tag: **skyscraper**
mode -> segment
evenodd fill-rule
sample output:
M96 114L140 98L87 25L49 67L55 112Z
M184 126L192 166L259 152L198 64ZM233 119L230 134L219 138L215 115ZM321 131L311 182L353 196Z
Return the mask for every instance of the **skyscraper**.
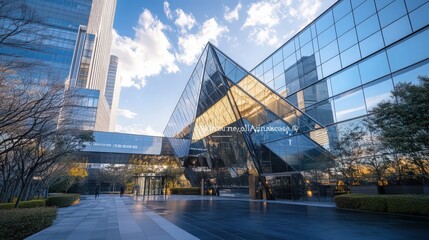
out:
M4 64L14 58L30 63L35 63L34 67L18 73L29 75L33 78L62 84L67 83L68 87L87 89L78 91L78 95L81 100L77 105L63 112L65 117L71 119L74 126L82 129L108 131L110 118L110 108L104 96L106 85L112 36L112 29L116 4L116 0L105 1L101 0L78 0L74 1L66 0L53 1L41 0L22 0L16 1L8 0L6 6L10 6L11 11L20 11L20 7L24 6L28 11L29 17L34 13L35 23L28 26L29 30L23 35L10 38L11 43L21 41L26 38L37 40L36 47L18 46L16 44L2 45L0 49L0 54L5 55Z
M118 57L111 54L110 58L109 69L107 79L105 92L105 96L110 108L110 124L109 131L115 131L116 121L116 117L118 106L121 87L120 89L121 82L121 78L117 78L116 76L118 64Z
M9 38L7 43L3 42L0 51L0 55L3 56L0 62L5 63L12 60L16 60L33 63L38 65L25 70L25 74L31 74L33 78L46 79L50 81L63 82L67 79L69 72L79 28L88 24L92 1L90 0L77 0L73 1L65 0L52 1L42 0L4 0L2 7L11 9L2 9L12 14L19 14L23 6L27 12L23 15L30 18L35 23L26 25L20 29L30 39L35 39L25 46L14 44L22 40L23 34L18 34ZM6 25L10 22L4 21L1 27L14 27Z
M83 129L88 129L102 131L108 131L111 111L111 107L105 96L106 84L108 76L110 50L112 38L112 29L116 4L116 1L110 1L94 0L92 5L91 12L87 26L81 26L79 29L79 38L77 38L74 55L70 72L70 87L84 88L89 90L83 91L90 97L98 96L97 105L97 109L95 119L89 119L94 117L91 113L92 109L88 107L84 100L81 107L76 106L73 112L69 113L70 118L74 118L74 116L86 116L86 119L73 119L74 125L78 126L81 125ZM82 123L88 123L92 122L94 125L87 125ZM91 94L89 89L93 91ZM83 100L86 97L82 96Z

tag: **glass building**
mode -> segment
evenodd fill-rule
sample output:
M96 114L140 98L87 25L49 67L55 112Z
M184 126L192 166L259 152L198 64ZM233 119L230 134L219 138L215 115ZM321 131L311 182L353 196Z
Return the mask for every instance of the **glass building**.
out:
M85 122L81 125L75 125L76 128L104 131L109 131L110 113L110 108L105 96L105 91L109 68L109 61L112 36L112 29L116 4L116 0L107 1L99 0L20 0L16 1L8 0L2 4L2 11L10 10L10 16L3 16L0 31L4 33L10 31L14 26L12 18L21 14L25 17L31 18L31 23L18 29L20 34L13 35L2 42L0 48L1 64L9 67L14 64L30 67L22 68L17 71L23 78L28 77L37 81L64 84L70 87L89 90L78 90L78 96L84 105L80 106L75 106L71 109L62 111L63 117L70 118L77 117L71 121L76 123ZM93 99L96 94L99 100L88 103L87 99ZM88 109L89 105L96 108L95 116L92 109ZM95 122L90 126L88 122Z
M366 146L375 145L375 139L364 125L373 108L382 101L390 99L392 90L401 82L417 83L419 75L429 75L429 17L429 2L410 0L352 0L343 0L336 3L249 72L244 69L211 44L206 46L176 106L164 131L164 135L168 137L175 155L186 168L185 172L191 183L198 185L202 178L219 187L233 187L247 186L251 189L262 189L267 198L310 198L312 187L317 186L318 195L329 195L324 187L338 184L326 171L334 162L335 145L346 132L353 131L357 125L364 129Z
M121 87L121 79L119 76L117 79L118 56L111 55L110 58L109 68L106 85L105 94L106 99L109 105L110 111L110 124L109 131L114 131L116 126L116 121L117 113L119 102Z
M43 20L29 26L30 30L23 29L26 36L17 34L9 40L12 42L20 42L22 38L35 39L34 43L32 47L26 46L24 48L20 45L10 44L4 42L0 50L0 55L5 56L1 62L12 60L16 57L21 61L37 64L32 69L26 69L27 73L31 70L31 76L41 79L47 78L52 81L57 81L62 84L67 78L69 73L79 29L81 25L87 25L91 9L92 0L77 0L73 1L67 0L46 1L34 0L20 0L16 1L4 1L5 5L12 3L16 9L10 9L13 11L19 11L18 5L24 4L39 18ZM2 27L8 28L7 22L3 22Z

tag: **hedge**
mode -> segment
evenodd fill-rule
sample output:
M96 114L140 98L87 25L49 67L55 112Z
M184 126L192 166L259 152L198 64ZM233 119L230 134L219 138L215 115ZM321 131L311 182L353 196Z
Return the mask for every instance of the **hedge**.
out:
M171 188L170 191L171 194L186 195L200 195L201 193L201 189L198 187L190 187L188 188Z
M56 217L57 213L56 208L40 207L28 209L29 208L22 209L0 210L0 239L4 240L8 240L23 239L36 233L50 226L53 222Z
M372 195L350 194L345 194L343 195L339 195L334 198L335 203L338 208L353 209L372 211L384 212L397 213L417 215L429 215L429 195Z
M46 201L46 206L66 207L74 205L80 202L80 195L78 194L60 194L62 195L57 195L48 197Z
M45 205L45 200L31 200L27 201L23 201L19 203L19 208L29 208L44 207ZM10 209L14 208L15 204L14 202L12 203L0 203L0 209Z

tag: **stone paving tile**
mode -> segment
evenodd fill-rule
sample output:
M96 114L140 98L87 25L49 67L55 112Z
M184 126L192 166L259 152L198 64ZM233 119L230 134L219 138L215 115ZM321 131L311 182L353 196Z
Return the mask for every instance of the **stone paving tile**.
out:
M154 213L149 210L143 210L141 201L135 201L130 197L122 197L111 195L103 195L96 199L89 197L83 196L79 204L71 207L59 209L57 218L52 226L26 239L33 240L44 240L49 239L62 240L82 240L107 239L118 240L149 239L153 240L186 239L198 239L171 223ZM151 219L157 216L162 220L155 221ZM164 226L159 226L160 223L168 226L165 231Z

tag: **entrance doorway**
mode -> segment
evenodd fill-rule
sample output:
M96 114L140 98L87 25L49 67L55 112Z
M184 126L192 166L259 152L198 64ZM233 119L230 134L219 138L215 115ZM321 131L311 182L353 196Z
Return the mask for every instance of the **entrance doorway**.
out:
M153 174L143 174L139 176L135 176L135 194L138 195L163 195L165 194L164 187L164 176L157 175Z
M297 200L302 198L305 196L304 193L305 187L304 180L302 175L298 173L281 173L279 174L273 174L265 176L269 187L273 195L274 199L286 199Z

